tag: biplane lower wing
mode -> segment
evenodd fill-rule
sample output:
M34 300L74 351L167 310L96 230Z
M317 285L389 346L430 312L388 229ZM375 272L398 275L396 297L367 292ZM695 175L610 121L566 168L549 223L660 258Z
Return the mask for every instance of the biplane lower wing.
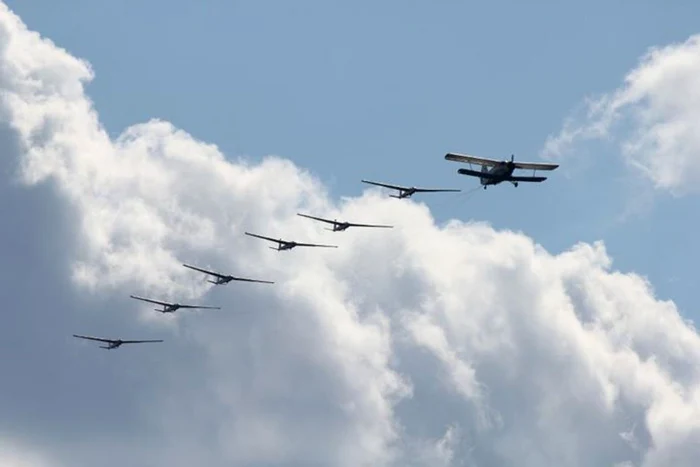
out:
M482 172L468 169L460 168L459 170L458 168L458 173L464 175L472 176L484 179L491 179L489 180L500 178L500 177L494 175L488 172Z
M473 170L461 168L457 172L463 175L467 175L476 177L487 180L492 180L499 179L505 182L541 182L547 179L547 177L531 176L510 176L505 178L486 172L475 171Z
M535 176L512 176L508 178L504 181L513 182L540 182L544 181L548 178L547 177Z

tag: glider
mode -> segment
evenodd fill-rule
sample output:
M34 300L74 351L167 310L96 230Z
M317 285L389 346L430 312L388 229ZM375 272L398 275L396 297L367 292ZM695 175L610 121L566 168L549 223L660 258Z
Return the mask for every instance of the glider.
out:
M108 344L105 346L100 346L100 348L107 349L114 349L119 347L124 344L149 343L156 343L163 342L163 340L133 340L111 339L99 338L90 336L76 335L72 335L77 338L95 341L102 342Z
M443 192L459 192L462 190L456 189L432 189L402 186L370 181L366 180L360 180L364 183L387 188L388 188L400 191L398 195L390 195L391 197L401 199L410 197L416 193Z
M247 232L244 234L254 237L266 240L277 243L279 245L276 247L269 247L272 249L279 251L286 250L290 250L296 247L314 247L333 248L337 248L337 246L333 245L316 244L308 243L301 243L293 241L288 241L280 239L276 239L272 238Z
M163 306L162 310L157 308L154 310L163 313L172 313L180 309L220 309L220 307L203 306L193 305L186 305L175 303L164 302L146 298L130 295L131 298L138 300L155 304Z
M248 282L259 283L274 284L274 282L261 280L238 277L230 275L226 275L222 274L216 272L203 269L187 264L183 264L184 267L197 271L201 272L207 275L215 277L215 280L206 279L211 283L216 285L220 285L227 284L232 281L243 281Z
M355 223L347 222L339 222L336 220L332 220L313 216L305 214L298 213L299 217L300 216L330 224L332 224L332 228L326 230L330 230L335 232L339 231L343 231L351 227L358 227L381 228L393 228L393 226L386 225L370 224Z

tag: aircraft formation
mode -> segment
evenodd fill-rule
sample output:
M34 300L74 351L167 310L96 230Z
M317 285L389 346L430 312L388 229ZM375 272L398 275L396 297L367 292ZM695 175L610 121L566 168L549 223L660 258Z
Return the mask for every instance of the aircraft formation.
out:
M547 177L535 176L536 170L552 171L560 166L550 163L516 162L513 154L510 160L497 160L455 153L447 153L444 159L455 162L480 165L481 171L463 168L457 170L458 174L479 178L480 184L484 190L490 186L508 182L517 187L520 182L531 182L536 183L544 181ZM431 193L460 192L460 189L421 188L413 186L405 186L365 180L360 180L364 183L394 190L398 192L389 196L399 199L409 198L418 193ZM236 281L255 283L275 284L271 281L239 277L213 271L187 264L182 265L187 268L205 274L208 282L217 285L224 285ZM339 248L335 245L300 242L245 232L246 235L277 244L269 248L279 251L287 251L297 247ZM344 231L351 227L378 228L394 228L389 225L359 223L333 220L301 213L296 213L300 216L330 225L326 230L337 232ZM156 311L162 313L173 313L181 309L221 309L220 307L173 303L139 296L131 295L132 299L157 305ZM100 348L109 350L118 348L124 344L159 343L164 340L130 340L114 339L73 334L74 337L103 343ZM516 169L533 170L533 174L529 176L513 175Z

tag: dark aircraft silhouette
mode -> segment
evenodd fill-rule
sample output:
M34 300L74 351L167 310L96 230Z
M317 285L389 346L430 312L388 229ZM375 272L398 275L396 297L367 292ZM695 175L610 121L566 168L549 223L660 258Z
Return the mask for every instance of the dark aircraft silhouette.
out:
M254 237L266 240L273 242L278 243L278 248L270 247L271 249L279 251L290 250L296 247L314 247L333 248L337 248L337 246L333 245L303 243L292 241L288 241L280 239L276 239L247 232L244 234Z
M261 280L251 279L238 277L230 275L225 275L215 272L203 269L187 264L183 264L183 266L193 270L198 271L216 278L215 280L206 279L211 283L216 285L220 285L227 284L232 281L243 281L248 282L259 283L274 284L274 282Z
M514 162L514 155L512 155L510 161L500 161L492 159L476 157L462 154L448 153L445 157L446 160L481 165L481 171L466 169L459 169L458 173L471 176L478 177L482 186L485 190L489 185L495 185L505 182L511 182L516 188L519 182L542 182L548 178L539 176L534 176L535 171L540 170L552 171L560 166L558 164L542 163ZM533 169L533 176L513 176L514 169Z
M119 347L124 344L149 343L156 343L163 342L163 340L133 340L111 339L100 338L88 336L78 335L72 335L77 338L95 341L107 343L107 346L99 346L100 348L107 349L114 349Z
M364 180L360 180L364 183L392 189L400 191L398 195L390 195L391 197L401 199L410 197L414 194L418 193L441 192L462 192L458 189L432 189L402 186L382 183Z
M311 219L317 220L325 223L332 224L333 227L331 229L327 229L335 232L339 231L343 231L351 227L360 227L383 228L393 228L393 226L386 225L366 224L346 222L340 222L333 220L317 217L309 215L298 213L299 216L305 217Z
M163 306L163 310L157 308L154 310L162 313L172 313L180 309L220 309L220 307L203 306L193 305L186 305L175 303L171 303L130 295L131 298Z

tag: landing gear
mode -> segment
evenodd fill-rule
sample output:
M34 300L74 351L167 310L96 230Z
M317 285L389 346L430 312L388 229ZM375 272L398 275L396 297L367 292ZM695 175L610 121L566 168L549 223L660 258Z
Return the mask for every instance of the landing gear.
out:
M516 187L518 187L518 182L514 182L514 187L518 188Z

